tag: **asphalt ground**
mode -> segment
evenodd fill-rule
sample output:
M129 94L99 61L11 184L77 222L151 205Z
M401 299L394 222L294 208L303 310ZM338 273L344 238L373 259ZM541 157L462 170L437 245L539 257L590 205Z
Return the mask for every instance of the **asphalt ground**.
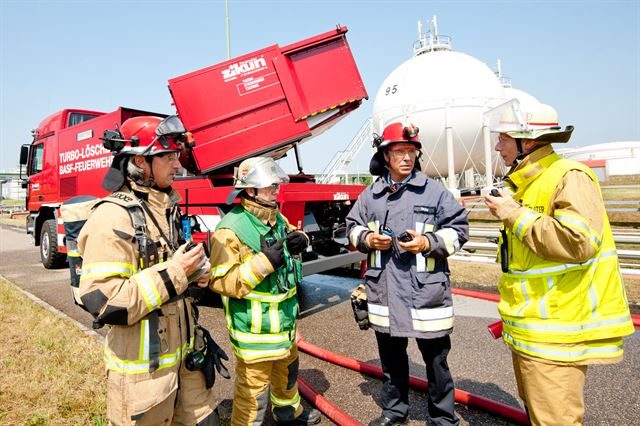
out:
M521 409L512 370L510 353L503 343L490 337L486 327L498 318L495 303L454 295L456 318L451 350L448 360L457 388L487 398ZM299 291L301 313L298 323L299 333L305 341L338 354L379 365L378 353L373 331L360 331L354 321L348 298L351 290L360 282L356 279L324 275L313 275L304 279ZM92 317L72 303L68 269L47 270L41 265L38 249L22 229L2 224L0 228L0 274L18 286L89 329ZM640 398L636 389L640 371L640 333L625 338L625 360L613 366L589 366L585 389L586 425L629 425L640 424ZM380 415L381 380L330 363L301 352L300 359L300 376L332 403L361 423L366 424ZM211 333L224 350L231 355L222 309L218 307L201 307L201 322ZM480 410L456 403L456 411L461 420L461 425L508 425L513 423ZM222 419L229 417L233 393L233 372L232 380L226 380L217 375L215 387ZM409 425L425 424L428 415L426 397L424 391L411 391ZM411 374L425 379L424 367L415 342L410 340L409 349ZM321 424L332 424L331 420L324 416ZM232 372L234 364L233 359L227 365ZM97 331L105 336L105 328Z

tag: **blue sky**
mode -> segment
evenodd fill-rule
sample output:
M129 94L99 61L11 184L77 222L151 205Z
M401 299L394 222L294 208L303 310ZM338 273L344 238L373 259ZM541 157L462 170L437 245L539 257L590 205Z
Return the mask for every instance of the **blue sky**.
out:
M286 45L334 28L337 23L349 27L348 39L370 97L361 108L321 136L301 146L305 172L321 172L336 151L344 148L371 112L374 97L386 76L412 55L412 46L417 37L417 20L426 21L437 14L439 34L451 36L454 50L471 55L493 68L500 58L504 75L511 77L514 86L557 108L561 123L577 126L570 147L615 141L640 140L640 1L358 1L350 0L328 1L248 1L230 0L231 40L232 58L273 44ZM108 112L122 106L172 114L166 80L226 59L225 1L91 1L58 1L0 0L0 170L17 166L19 145L30 142L30 131L46 116L64 108L81 108ZM365 148L353 163L353 169L367 170L369 150ZM288 171L294 171L293 164L284 163Z

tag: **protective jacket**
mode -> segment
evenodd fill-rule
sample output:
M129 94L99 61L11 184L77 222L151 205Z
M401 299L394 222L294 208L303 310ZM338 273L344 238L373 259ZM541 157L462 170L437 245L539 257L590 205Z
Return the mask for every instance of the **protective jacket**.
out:
M510 212L504 220L507 241L500 244L508 244L508 272L503 273L499 285L501 297L498 308L503 320L503 338L514 350L528 355L553 361L576 362L592 359L619 358L622 354L622 337L634 331L620 274L616 249L597 180L592 170L580 163L560 158L548 145L531 154L508 175L507 181L514 193L513 198L522 206Z
M453 326L453 310L447 258L458 250L468 240L468 224L466 211L441 184L421 173L416 171L405 184L390 184L387 177L380 177L361 194L347 217L347 234L352 245L362 252L369 254L365 276L370 325L377 331L401 337L434 338L449 334ZM386 225L396 236L408 228L424 234L430 242L430 249L425 253L414 255L401 249L394 238L392 249L384 251L372 250L365 243L367 234L379 229L386 219Z
M104 359L109 378L108 418L116 425L123 418L131 420L166 400L179 386L179 372L185 354L193 345L194 315L190 299L182 295L189 285L183 269L170 258L178 243L176 220L178 195L175 191L165 192L139 186L130 181L128 186L123 186L120 190L109 195L97 206L79 234L78 245L84 260L80 284L80 296L85 307L94 315L96 325L110 325L105 346ZM205 390L202 372L196 371L198 381L189 383L203 383L197 394L188 396L199 406L195 411L195 417L181 417L187 423L199 421L213 411L214 398L210 390ZM132 204L145 205L146 232L143 236L134 227L127 206ZM145 261L142 257L138 240L144 237L149 254Z
M276 271L261 250L261 236L268 244L285 236L287 230L296 229L275 209L270 219L264 216L265 210L252 201L242 198L242 202L227 213L218 225L212 240L211 256L212 272L211 288L222 295L230 338L235 354L247 363L286 358L295 340L295 322L299 311L296 285L302 278L301 262L288 254L285 243L285 265Z

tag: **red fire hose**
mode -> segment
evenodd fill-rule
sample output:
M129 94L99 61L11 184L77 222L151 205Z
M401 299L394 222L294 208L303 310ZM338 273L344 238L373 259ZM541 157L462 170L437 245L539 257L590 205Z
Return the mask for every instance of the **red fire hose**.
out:
M466 405L483 410L495 415L503 417L518 424L529 425L529 421L526 413L513 407L457 389L455 391L455 401ZM384 376L380 367L331 352L304 341L298 334L297 341L298 348L306 353L321 359L353 370L380 378ZM427 381L410 375L410 384L414 389L427 390Z
M526 425L530 424L526 413L513 407L461 390L455 389L455 400L470 407L474 407L509 420L519 424ZM305 341L297 334L297 344L300 350L321 359L362 373L381 378L383 373L380 367L344 356L321 348ZM360 423L342 411L317 392L302 378L298 378L299 389L303 396L312 403L334 422L340 425L355 426L360 426ZM500 301L500 295L463 289L453 288L451 293L496 302ZM428 385L426 380L410 375L409 382L414 389L426 390ZM496 338L501 336L502 322L498 321L488 326L492 335ZM640 329L640 315L631 315L634 326Z
M452 293L458 295L466 296L495 302L499 302L500 298L499 294L495 294L483 292L469 290L456 288L452 288Z
M336 424L343 426L361 426L361 424L331 403L311 387L305 380L298 376L297 382L299 390L303 397L312 403Z

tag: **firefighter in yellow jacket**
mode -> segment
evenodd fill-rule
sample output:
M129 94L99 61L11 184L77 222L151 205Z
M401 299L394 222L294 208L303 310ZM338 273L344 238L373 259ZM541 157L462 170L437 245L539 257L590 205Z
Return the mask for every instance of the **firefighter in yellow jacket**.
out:
M584 415L583 389L588 365L617 363L623 359L623 336L632 334L634 330L619 269L617 253L598 182L592 170L580 163L560 158L549 143L567 143L573 130L571 125L563 130L558 125L557 113L552 107L542 104L520 105L516 99L487 112L487 118L493 131L500 133L496 149L510 169L505 179L506 187L499 191L499 196L486 195L485 200L492 214L501 220L503 225L499 258L503 272L499 285L501 298L498 307L503 323L503 339L511 349L518 390L533 425L578 425L583 423Z
M321 420L318 411L303 409L296 382L298 374L298 350L295 342L296 320L299 310L297 298L297 284L302 277L301 264L297 256L309 245L308 237L295 229L279 211L276 201L280 183L288 182L289 178L271 157L255 157L243 161L235 171L235 186L226 203L230 204L240 194L240 202L223 217L212 237L210 262L213 266L210 288L222 296L230 339L236 358L236 376L231 425L262 425L269 400L272 407L272 415L277 424L296 425L316 424Z
M226 357L204 330L196 324L196 311L190 298L184 296L189 284L206 288L210 275L210 265L201 244L186 252L186 244L178 245L177 208L178 194L170 187L180 167L178 156L186 131L177 117L140 116L126 120L118 131L105 131L105 146L115 152L114 161L103 182L103 188L113 192L98 204L79 234L78 246L84 260L80 282L80 297L84 306L94 317L94 328L109 325L104 355L108 380L107 387L107 418L112 425L219 425L212 388L212 377L206 377L203 372L212 360ZM209 354L201 364L188 362L196 358L194 350Z

